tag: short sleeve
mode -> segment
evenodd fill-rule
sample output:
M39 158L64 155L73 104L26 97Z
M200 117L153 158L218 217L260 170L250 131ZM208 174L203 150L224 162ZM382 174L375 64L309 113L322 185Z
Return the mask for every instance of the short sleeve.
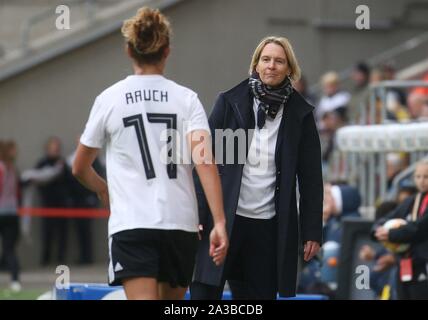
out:
M197 130L205 130L209 132L210 132L207 116L205 111L199 99L195 93L191 98L190 110L189 117L187 120L187 124L185 133L187 134L190 132Z
M88 147L95 148L102 148L105 142L106 133L105 130L105 116L104 118L105 111L100 102L98 97L95 101L90 113L90 115L85 127L85 129L79 141L84 145Z

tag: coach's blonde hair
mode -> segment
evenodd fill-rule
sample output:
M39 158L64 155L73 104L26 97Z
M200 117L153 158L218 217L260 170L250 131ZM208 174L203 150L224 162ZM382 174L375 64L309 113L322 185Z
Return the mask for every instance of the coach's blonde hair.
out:
M301 74L301 70L300 68L292 47L288 39L284 37L269 36L263 39L259 44L255 50L253 54L249 70L250 75L254 72L258 63L262 52L264 48L267 44L272 43L279 45L283 48L287 58L288 64L290 71L290 78L294 81L300 80Z
M137 12L135 16L129 19L124 21L121 31L128 45L132 57L140 64L151 64L159 62L163 57L165 50L169 47L171 31L170 23L164 15L157 9L153 9L146 7L142 7Z

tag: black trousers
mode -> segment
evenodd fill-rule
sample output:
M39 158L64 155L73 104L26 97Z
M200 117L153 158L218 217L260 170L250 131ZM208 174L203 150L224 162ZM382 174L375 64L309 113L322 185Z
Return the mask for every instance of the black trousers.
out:
M56 262L60 264L64 264L66 260L67 248L68 226L68 222L67 218L42 218L42 250L41 265L47 265L52 262L51 260L51 256L54 246L57 246L56 257Z
M0 216L0 234L2 245L2 256L4 259L5 266L11 273L12 281L19 281L19 265L17 256L16 251L16 246L18 242L19 238L19 217L15 214L13 215L8 215Z
M397 273L397 296L398 300L428 300L428 273L426 265L426 261L415 260L417 261L413 261L413 279L408 282L404 282L400 281L399 271ZM421 275L425 275L425 280L418 281L418 279Z
M93 262L93 254L92 227L92 219L88 218L74 218L73 221L76 228L79 253L78 263L83 264L88 264Z
M226 281L228 281L232 294L232 298L237 300L256 299L267 299L271 300L276 299L277 291L277 221L276 217L268 220L247 218L236 215L231 237L228 255L225 262L223 277L220 286L213 286L198 282L193 282L190 287L191 300L218 300L222 298L223 289Z

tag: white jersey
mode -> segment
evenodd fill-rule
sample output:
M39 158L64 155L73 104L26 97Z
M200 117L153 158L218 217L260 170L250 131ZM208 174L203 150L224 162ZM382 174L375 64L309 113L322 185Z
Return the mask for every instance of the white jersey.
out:
M125 230L141 228L176 230L196 232L198 224L197 202L195 194L190 164L167 164L166 155L171 145L170 131L166 129L176 129L183 150L188 150L186 134L194 130L209 130L206 114L195 92L159 75L132 75L108 88L96 98L83 134L80 141L83 145L94 148L101 148L106 145L107 178L110 201L109 235Z

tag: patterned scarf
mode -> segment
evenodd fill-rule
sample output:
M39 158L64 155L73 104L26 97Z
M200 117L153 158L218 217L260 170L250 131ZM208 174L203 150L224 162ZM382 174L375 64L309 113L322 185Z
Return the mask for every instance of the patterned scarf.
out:
M260 129L265 125L266 115L274 120L280 108L284 106L289 98L293 90L289 77L286 77L284 81L277 87L272 87L264 84L261 80L258 73L254 72L249 79L249 84L255 97L260 101L258 108L257 124Z

